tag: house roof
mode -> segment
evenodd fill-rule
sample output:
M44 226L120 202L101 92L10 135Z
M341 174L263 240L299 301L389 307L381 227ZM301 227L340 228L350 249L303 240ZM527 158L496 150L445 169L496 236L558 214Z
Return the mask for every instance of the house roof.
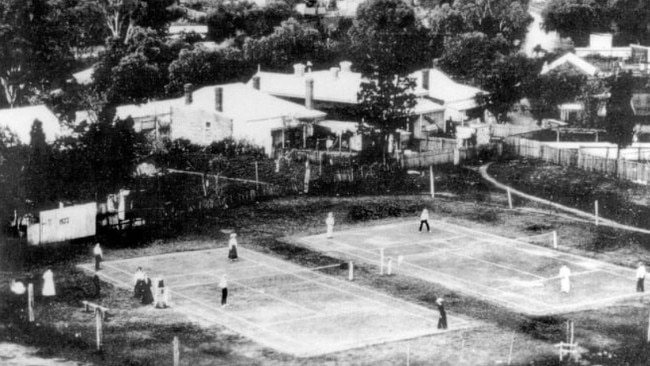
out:
M192 108L212 111L233 119L250 121L263 120L284 117L294 117L298 119L315 119L325 117L325 113L317 110L309 109L299 104L286 101L257 90L242 83L208 86L198 89L192 93L192 105L185 104L185 97L156 101L138 105L134 104L119 106L116 112L116 117L123 119L130 116L134 119L143 118L159 115L168 115L174 108ZM215 89L218 87L222 88L222 112L216 112L215 95Z
M582 58L572 53L566 53L566 54L555 60L551 63L547 65L545 64L541 72L542 76L543 75L563 65L571 65L580 72L586 75L591 76L595 76L600 70Z
M459 110L465 110L478 107L478 103L476 100L476 95L487 93L479 88L458 83L440 70L434 68L429 70L429 81L428 96L443 103L445 107L450 107ZM412 74L419 86L422 86L424 71L422 70Z
M42 126L47 142L51 143L58 137L65 134L65 130L61 127L59 119L44 105L21 107L10 109L4 109L0 110L0 127L7 127L16 134L22 143L29 144L31 139L30 132L34 121L37 119L42 122Z
M201 25L179 24L170 25L168 29L168 33L172 36L178 35L181 33L187 33L194 32L200 35L204 35L208 33L208 25Z
M429 99L423 98L416 98L416 104L413 109L413 114L422 114L445 111L445 107Z
M306 81L311 78L314 82L313 97L315 101L349 104L358 104L358 93L361 89L362 77L360 73L349 71L342 71L336 68L330 70L326 70L306 72L302 75L259 71L256 75L260 78L260 90L275 96L300 99L305 99L306 89ZM423 96L427 94L425 90L421 88L417 88L413 93L417 96ZM248 84L253 84L251 79Z
M87 85L91 84L93 80L92 78L94 70L94 69L95 68L91 67L84 70L77 72L72 75L77 84L82 85Z

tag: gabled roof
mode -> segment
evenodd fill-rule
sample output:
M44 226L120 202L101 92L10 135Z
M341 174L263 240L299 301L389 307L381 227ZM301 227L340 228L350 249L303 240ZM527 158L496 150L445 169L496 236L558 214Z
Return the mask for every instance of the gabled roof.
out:
M578 71L588 76L595 76L600 70L582 58L572 53L567 53L549 64L544 66L541 72L542 75L546 74L552 70L556 69L563 65L569 65L574 67Z
M209 86L198 89L192 93L192 104L185 104L185 97L156 101L138 105L134 104L117 107L116 117L123 119L129 117L135 119L168 114L175 108L190 108L211 111L232 119L249 121L262 120L284 117L294 117L298 119L313 119L325 117L325 113L317 110L308 109L302 105L283 100L254 89L242 83ZM215 89L218 87L222 88L222 112L216 112L215 95Z
M16 134L22 143L29 144L31 140L30 133L33 124L36 119L42 122L43 130L45 134L46 140L49 143L53 142L56 138L65 134L65 130L61 128L59 119L44 105L21 107L10 109L4 109L0 110L0 127L7 127Z
M307 79L312 79L314 84L313 95L313 99L316 101L349 104L356 104L359 102L357 97L358 93L361 89L362 78L361 73L349 71L342 71L337 69L306 72L302 75L259 71L256 75L260 78L260 90L271 95L288 98L305 99L306 91L306 83ZM414 92L415 96L423 96L427 94L426 91L420 88L416 88ZM248 85L252 84L251 80Z
M443 72L437 69L433 68L428 70L429 76L429 81L428 96L433 99L442 103L446 107L450 107L459 110L465 110L475 108L479 105L475 97L480 94L486 94L487 92L475 87L458 83ZM424 70L421 70L410 75L416 79L419 86L422 86Z
M85 69L76 73L72 75L77 84L82 85L87 85L91 84L93 80L92 77L94 72L94 68L90 66L90 68Z
M210 108L211 110L215 110L215 87L221 87L223 91L222 108L223 112L221 114L234 119L252 121L269 119L281 117L294 117L300 119L312 119L325 117L325 113L317 110L309 109L302 105L281 99L260 91L242 83L235 83L222 85L205 87L198 90L193 93L193 101L192 105Z

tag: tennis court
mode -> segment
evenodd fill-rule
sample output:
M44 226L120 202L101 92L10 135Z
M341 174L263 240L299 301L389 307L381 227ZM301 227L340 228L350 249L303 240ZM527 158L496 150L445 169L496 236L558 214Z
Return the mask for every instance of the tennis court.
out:
M530 244L523 239L519 240L502 237L440 221L430 221L432 233L418 233L418 221L408 221L336 232L333 239L326 239L325 234L306 237L293 238L303 245L338 257L380 266L382 248L385 264L391 257L393 273L415 277L442 285L501 305L522 313L533 315L548 315L597 308L619 301L644 296L635 292L635 270L579 256L553 249L550 243L551 234L538 237L550 247ZM571 290L569 294L560 293L559 269L565 263L571 270Z
M233 263L228 262L226 248L203 251L184 252L123 260L103 262L99 276L104 280L132 290L133 274L139 266L153 278L163 275L172 295L172 310L182 312L193 320L205 325L221 324L259 343L282 352L304 357L313 356L381 343L408 339L472 327L472 322L449 315L450 330L441 331L436 328L439 312L360 287L347 280L348 269L338 264L309 269L264 254L239 247L240 261ZM218 284L223 272L229 275L228 307L220 308L221 291ZM89 272L94 272L94 265L89 263L79 266Z

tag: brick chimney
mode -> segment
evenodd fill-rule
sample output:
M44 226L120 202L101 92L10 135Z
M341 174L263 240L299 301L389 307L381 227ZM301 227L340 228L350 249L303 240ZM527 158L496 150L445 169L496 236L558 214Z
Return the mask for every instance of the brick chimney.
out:
M253 88L257 90L260 90L260 76L256 75L254 76L253 77Z
M313 98L314 80L310 78L309 78L305 80L306 84L305 105L306 109L313 109Z
M216 111L221 112L223 112L223 91L222 87L217 87L213 90L215 90L215 107Z
M430 72L430 70L429 69L426 69L422 70L422 88L426 90L429 90Z
M188 83L184 85L184 92L185 100L185 104L188 105L192 104L193 101L192 96L192 84L190 83Z

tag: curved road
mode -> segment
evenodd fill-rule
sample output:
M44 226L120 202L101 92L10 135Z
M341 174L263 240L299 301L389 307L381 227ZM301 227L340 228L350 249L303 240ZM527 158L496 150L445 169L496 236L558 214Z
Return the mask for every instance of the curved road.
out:
M505 191L510 190L511 194L536 202L551 206L559 210L573 214L580 217L588 219L593 222L595 222L596 216L592 214L569 207L547 200L524 193L497 181L487 173L487 169L492 164L491 162L480 166L479 171L482 178L494 185L496 187ZM607 226L615 228L647 234L650 234L650 230L643 229L618 223L598 216L599 225Z

